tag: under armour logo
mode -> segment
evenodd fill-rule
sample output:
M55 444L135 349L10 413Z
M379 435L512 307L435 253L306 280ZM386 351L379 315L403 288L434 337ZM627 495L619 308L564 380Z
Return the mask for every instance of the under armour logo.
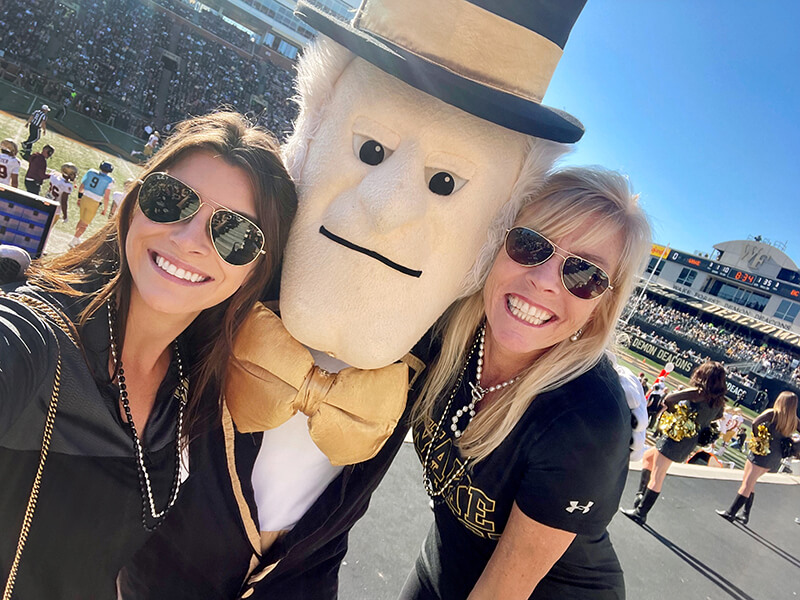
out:
M579 501L574 500L570 502L570 506L565 509L567 512L572 513L576 510L580 510L584 514L588 513L590 509L594 503L593 501L589 501L586 505L582 506L579 503Z

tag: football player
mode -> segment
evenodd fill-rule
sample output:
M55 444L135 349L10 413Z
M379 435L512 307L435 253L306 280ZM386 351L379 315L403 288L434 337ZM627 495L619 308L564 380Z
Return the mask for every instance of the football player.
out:
M15 141L9 138L0 141L0 183L14 187L18 187L18 177L20 166L20 161L16 158L18 151L18 147Z
M81 241L81 237L95 216L101 201L103 205L102 215L106 213L114 180L110 175L113 170L113 164L103 160L98 169L89 169L84 176L78 189L78 201L80 208L80 216L73 239L69 242L69 247L76 247Z
M61 213L63 221L67 223L67 216L68 200L70 195L74 188L74 183L78 174L78 169L72 162L62 164L60 173L54 171L50 176L49 182L50 186L46 197L59 202L61 207Z

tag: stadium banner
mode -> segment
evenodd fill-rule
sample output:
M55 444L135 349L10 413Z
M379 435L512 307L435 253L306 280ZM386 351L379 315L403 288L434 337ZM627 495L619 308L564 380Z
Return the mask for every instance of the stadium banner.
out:
M683 356L684 350L674 351L667 348L642 336L626 331L629 341L626 345L633 351L661 365L671 362L675 366L674 371L689 378L693 369L699 364L694 361ZM756 402L757 390L736 379L727 377L727 398L749 407L753 407Z
M662 257L666 258L669 252L669 247L653 243L651 249L650 255L656 257Z

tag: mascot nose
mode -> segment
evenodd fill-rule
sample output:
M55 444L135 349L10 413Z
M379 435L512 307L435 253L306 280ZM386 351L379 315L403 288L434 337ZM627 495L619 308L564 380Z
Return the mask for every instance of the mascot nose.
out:
M391 165L385 164L376 167L362 181L359 187L359 199L375 230L380 233L385 233L424 219L427 211L426 190L414 184L417 180L424 181L422 173L415 173L419 168L412 170L410 161L399 161L396 152Z

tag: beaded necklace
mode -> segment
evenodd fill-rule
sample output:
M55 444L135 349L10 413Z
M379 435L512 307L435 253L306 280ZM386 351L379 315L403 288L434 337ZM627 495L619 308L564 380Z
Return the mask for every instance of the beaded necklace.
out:
M512 378L499 384L484 388L480 385L482 375L485 341L486 325L485 320L480 331L468 354L464 364L439 420L436 424L423 461L423 485L430 498L435 500L448 492L453 483L463 475L472 457L466 457L457 470L446 480L442 486L436 489L431 478L432 467L430 459L434 443L443 427L453 401L460 388L472 356L477 349L478 354L475 381L468 384L471 390L470 395L470 400L452 416L450 428L456 438L460 438L463 432L476 414L475 407L487 394L507 387L515 382L517 377ZM467 422L463 430L459 427L460 421L467 416Z
M137 463L137 469L142 500L142 524L145 530L151 531L158 527L176 501L180 487L181 442L184 416L188 397L188 380L184 375L182 361L177 341L173 342L178 371L179 383L173 395L179 402L179 408L176 427L176 439L175 446L176 450L175 469L168 502L162 511L156 510L153 494L150 475L145 464L143 448L132 417L125 379L123 364L119 355L114 334L114 323L116 319L116 309L113 297L108 300L108 315L110 350L117 376L120 397L128 424L131 429ZM153 526L148 525L148 512L150 517L154 522Z

